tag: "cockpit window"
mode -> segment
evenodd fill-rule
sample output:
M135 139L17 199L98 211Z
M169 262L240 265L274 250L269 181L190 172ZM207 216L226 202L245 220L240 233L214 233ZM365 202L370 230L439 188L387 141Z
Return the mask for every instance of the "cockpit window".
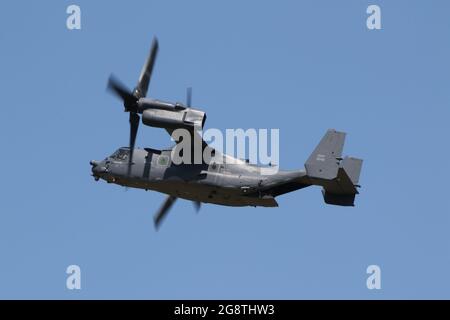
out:
M112 156L111 154L111 159L118 161L123 161L127 159L129 154L129 150L127 149L118 149Z

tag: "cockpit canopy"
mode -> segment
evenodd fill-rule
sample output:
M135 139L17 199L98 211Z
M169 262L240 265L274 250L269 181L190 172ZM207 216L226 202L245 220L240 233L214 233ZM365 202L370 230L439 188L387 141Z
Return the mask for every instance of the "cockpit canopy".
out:
M123 148L120 148L111 155L110 158L113 160L120 161L124 161L128 159L129 153L129 148L121 147Z

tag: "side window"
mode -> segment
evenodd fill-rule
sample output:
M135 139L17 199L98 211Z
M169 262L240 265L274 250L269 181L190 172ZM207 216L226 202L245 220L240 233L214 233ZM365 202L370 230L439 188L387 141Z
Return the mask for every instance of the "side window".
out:
M111 157L111 159L117 161L124 161L128 159L128 154L129 154L128 150L124 149L118 149Z
M122 162L127 160L128 158L129 151L125 149L119 149L110 156L110 159L114 161L120 161Z
M117 157L118 160L123 161L127 159L128 155L126 152L120 152Z

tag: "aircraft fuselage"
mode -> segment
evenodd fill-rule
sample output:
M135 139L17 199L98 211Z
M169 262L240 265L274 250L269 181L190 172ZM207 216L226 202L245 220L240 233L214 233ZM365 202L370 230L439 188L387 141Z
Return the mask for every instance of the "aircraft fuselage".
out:
M266 192L278 184L286 184L287 181L296 179L305 175L304 171L281 171L271 175L261 175L261 167L249 164L241 160L236 160L233 164L212 162L208 164L184 164L176 165L172 163L171 150L135 149L133 153L133 162L128 173L128 148L121 148L101 162L91 161L94 178L123 186L148 190L153 190L184 199L200 202L231 206L258 206L271 207L278 206L273 196Z

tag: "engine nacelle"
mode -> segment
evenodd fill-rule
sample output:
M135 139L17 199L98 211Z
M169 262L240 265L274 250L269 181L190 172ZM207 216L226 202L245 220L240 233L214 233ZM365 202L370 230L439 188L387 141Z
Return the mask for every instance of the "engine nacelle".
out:
M144 111L147 109L159 109L168 110L170 111L176 109L177 107L176 105L172 103L154 99L145 98L141 98L138 102L139 108L140 111Z
M163 109L155 109L147 109L142 112L142 122L146 125L161 128L175 129L180 128L190 129L195 128L203 128L204 123L206 119L206 114L202 111L188 108L184 109L177 109L175 108L171 110Z

